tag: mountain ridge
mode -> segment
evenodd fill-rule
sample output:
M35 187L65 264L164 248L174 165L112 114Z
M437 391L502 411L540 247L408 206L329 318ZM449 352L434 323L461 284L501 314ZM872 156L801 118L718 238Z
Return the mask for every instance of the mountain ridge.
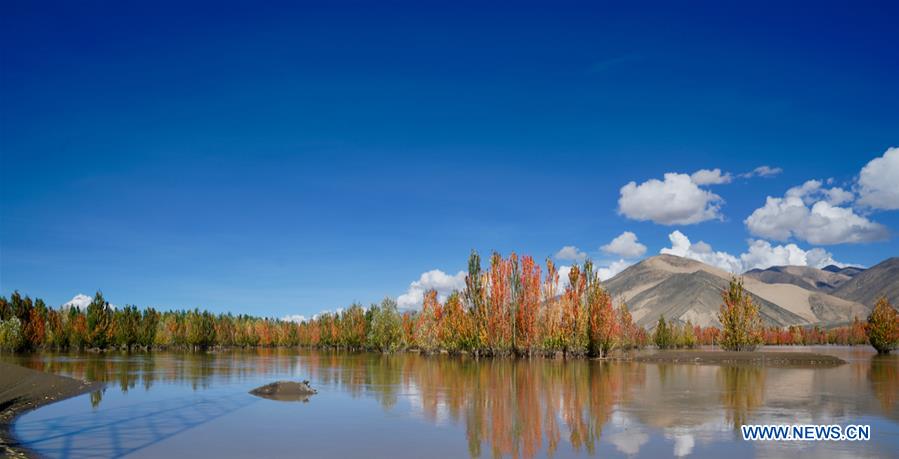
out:
M641 260L605 282L605 286L616 301L627 303L636 324L651 327L662 314L669 320L682 323L688 320L697 325L708 326L721 326L716 316L722 302L720 295L734 275L699 261L668 254L662 254ZM831 326L850 322L856 317L866 317L872 306L850 299L830 294L851 280L852 276L814 268L790 266L772 270L753 270L742 275L744 286L759 307L763 322L768 326L813 325Z

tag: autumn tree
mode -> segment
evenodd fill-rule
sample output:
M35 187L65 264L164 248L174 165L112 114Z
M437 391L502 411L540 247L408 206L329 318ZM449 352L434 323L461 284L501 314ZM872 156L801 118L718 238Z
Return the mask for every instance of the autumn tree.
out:
M583 303L584 292L586 287L586 278L576 264L569 271L569 282L563 294L561 328L563 352L567 353L571 352L576 353L582 352L585 346L584 339L586 321L584 320Z
M619 329L612 303L611 297L601 285L597 274L592 271L592 262L585 264L586 299L588 322L588 349L591 355L602 357L608 354L615 343Z
M516 313L516 348L518 352L529 354L536 348L538 336L537 320L540 307L541 293L541 269L530 256L524 256L521 261L520 283L521 287Z
M488 348L491 353L498 353L509 349L511 345L512 333L510 308L512 291L511 285L512 275L512 264L510 260L503 259L499 253L495 252L491 255L489 278L486 342Z
M340 339L341 344L349 349L357 350L362 348L366 340L366 326L365 313L361 305L357 304L353 304L341 314L342 318L341 322Z
M417 346L421 349L428 352L432 352L438 349L438 336L441 316L442 314L442 306L437 297L437 291L432 289L426 292L423 299L422 309L417 315L414 333Z
M66 328L66 322L68 318L62 310L48 309L46 322L47 326L47 333L45 341L45 346L54 349L65 349L68 344L68 336Z
M760 344L762 337L762 327L758 307L753 301L749 293L744 289L742 280L733 277L729 284L728 289L721 292L723 303L718 314L718 318L722 325L722 332L719 341L722 348L726 350L745 351L752 351Z
M622 300L619 304L617 311L617 320L619 329L618 340L618 346L624 349L630 349L638 345L637 335L638 333L637 326L633 322L632 316L629 311L626 303Z
M889 302L886 297L881 297L877 302L872 312L868 317L867 330L868 339L871 345L876 349L879 354L888 354L890 351L899 347L899 318L896 311Z
M467 314L462 302L462 296L457 292L453 292L448 298L443 308L442 327L441 325L439 340L443 348L451 352L465 351L469 351L473 350L476 343L475 333L472 316Z
M29 347L33 349L37 349L43 346L46 338L46 323L48 311L44 301L40 299L36 299L28 310L28 319L25 326L25 337Z
M543 285L543 300L545 304L540 313L540 328L541 340L540 345L544 351L555 352L563 349L563 336L561 320L563 315L561 300L557 293L557 288L559 284L559 273L554 263L551 258L546 258L546 265L547 273Z

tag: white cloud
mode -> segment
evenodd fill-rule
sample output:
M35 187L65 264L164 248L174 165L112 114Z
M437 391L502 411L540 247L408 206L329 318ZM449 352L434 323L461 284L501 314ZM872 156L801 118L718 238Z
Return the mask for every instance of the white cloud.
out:
M695 441L693 435L689 432L676 432L672 433L666 433L665 437L674 440L674 446L673 455L676 457L682 457L690 455L695 445Z
M447 274L440 270L435 269L422 274L418 280L411 283L407 292L401 295L397 299L397 303L400 308L417 308L421 306L424 298L424 294L431 289L435 289L438 293L438 297L443 301L453 290L462 290L465 286L465 282L466 272L460 271L454 275Z
M646 246L638 242L637 237L634 232L625 231L611 241L607 244L602 246L601 249L605 252L617 255L626 258L635 258L644 255L647 249Z
M555 258L559 260L576 261L580 262L587 258L587 253L580 251L576 246L565 246L555 254Z
M620 260L612 262L609 266L605 267L598 267L597 274L600 280L605 281L612 278L619 273L633 264L621 258Z
M711 265L732 273L737 273L741 272L742 265L736 257L725 252L717 252L713 251L710 245L704 242L691 243L688 237L679 231L674 231L668 235L673 247L661 249L660 253L674 255L692 259Z
M651 221L665 225L684 225L697 223L708 220L722 218L719 211L723 198L711 192L700 188L690 175L675 173L665 173L663 181L651 179L638 185L632 181L620 188L619 213L631 219L642 221Z
M744 222L752 235L783 241L792 237L812 243L825 245L830 244L870 242L888 238L889 233L886 227L855 213L851 208L837 206L852 199L852 194L840 188L822 188L822 181L810 180L800 186L789 189L783 198L767 197L765 205L755 210Z
M829 265L835 265L840 267L855 266L836 261L830 253L820 248L814 248L807 251L802 249L795 244L779 245L773 246L770 242L762 240L749 240L747 252L743 253L738 257L722 251L714 251L711 246L703 242L692 243L687 236L677 230L668 235L673 247L661 249L660 253L680 256L696 260L725 270L734 273L739 273L754 269L764 269L774 266L809 266L817 268L822 268Z
M89 304L93 301L93 297L83 294L79 293L70 300L62 305L63 308L69 308L74 307L80 310L86 309Z
M826 201L830 204L836 206L843 204L852 202L855 198L855 194L851 192L838 187L834 187L829 189L825 191L826 197L827 195Z
M722 173L721 169L716 168L711 170L707 169L702 169L695 172L691 175L691 180L697 185L713 185L730 183L732 181L732 177L730 173Z
M892 210L899 209L899 147L892 147L887 149L883 156L872 160L861 169L858 182L860 197L857 204L875 209Z
M288 315L281 318L281 321L299 323L306 322L307 318L302 315L295 314L291 315Z
M741 174L739 175L744 178L761 177L773 177L783 172L782 168L776 167L771 167L766 165L762 165L754 169L753 171Z
M786 193L786 197L793 197L800 198L806 204L810 205L821 200L835 206L853 201L855 197L854 193L838 187L828 188L824 188L822 181L816 180L808 180L800 186L790 188ZM830 178L825 183L832 184L834 179Z
M602 281L610 279L633 264L633 263L623 259L611 262L608 266L595 265L596 276ZM569 276L572 266L567 265L557 266L558 280L554 290L558 293L562 293L569 284Z
M557 266L558 280L556 287L555 285L555 291L560 294L569 284L569 274L572 267L568 265Z
M832 264L841 267L850 266L833 259L832 254L820 248L814 248L807 251L800 248L795 244L791 244L772 246L768 241L760 240L750 240L748 252L741 254L740 258L743 265L743 271L754 269L764 269L774 266L784 266L788 265L799 266L809 266L817 268L822 268Z
M609 441L615 446L617 450L626 455L631 456L635 455L639 452L643 445L649 441L649 435L638 428L629 428L612 434L609 438Z

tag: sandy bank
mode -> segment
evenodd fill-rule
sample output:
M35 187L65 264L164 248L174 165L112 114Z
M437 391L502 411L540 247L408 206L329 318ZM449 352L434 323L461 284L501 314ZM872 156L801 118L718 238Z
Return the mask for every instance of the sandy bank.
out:
M80 381L70 378L37 371L18 366L0 362L0 457L34 457L33 453L22 447L12 436L11 428L14 421L19 415L27 411L98 388L99 384Z
M846 363L844 360L830 355L806 352L781 352L759 351L749 352L678 350L676 351L661 351L651 354L636 356L633 361L649 363L709 364L713 365L732 364L741 364L784 367L819 367L836 366Z

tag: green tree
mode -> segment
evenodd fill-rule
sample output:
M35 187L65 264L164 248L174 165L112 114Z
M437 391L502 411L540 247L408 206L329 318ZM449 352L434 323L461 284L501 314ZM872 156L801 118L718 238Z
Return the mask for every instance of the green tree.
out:
M98 348L105 348L109 343L109 334L112 323L112 312L110 307L103 297L102 292L97 291L91 303L88 305L86 313L87 327L87 345Z
M722 292L723 303L718 314L718 318L722 325L722 332L719 341L722 348L726 350L745 351L753 351L762 341L762 326L758 308L753 301L749 293L744 289L742 279L732 277L727 290Z
M899 318L896 311L889 302L886 297L881 297L877 302L873 310L869 316L866 329L869 342L876 349L879 354L888 354L890 351L899 347Z
M371 348L384 352L391 352L396 350L400 347L402 340L402 320L398 310L397 303L393 300L389 298L385 298L379 306L372 307L370 311L372 316L371 321L371 326L368 340Z
M653 335L653 341L659 349L667 349L673 346L673 339L672 332L665 320L664 315L660 315L659 319L655 328Z
M4 320L0 320L0 350L11 352L19 351L25 347L25 339L22 325L18 318L14 316Z
M187 345L195 349L205 349L215 344L215 327L213 315L207 311L200 312L197 308L187 314L186 323L186 337Z
M485 339L487 332L486 289L482 272L480 256L477 251L472 250L469 257L468 266L468 274L465 279L465 288L463 294L465 300L469 311L474 320L474 338L477 344L473 347L476 349L480 348Z
M119 347L129 349L137 343L141 318L141 314L137 307L126 305L126 306L113 312L113 328L114 344Z
M141 317L137 335L137 344L143 347L148 348L152 347L154 343L160 315L154 308L146 308L143 312Z
M684 326L681 334L682 342L683 347L689 348L693 348L697 345L697 340L692 322L689 319Z

